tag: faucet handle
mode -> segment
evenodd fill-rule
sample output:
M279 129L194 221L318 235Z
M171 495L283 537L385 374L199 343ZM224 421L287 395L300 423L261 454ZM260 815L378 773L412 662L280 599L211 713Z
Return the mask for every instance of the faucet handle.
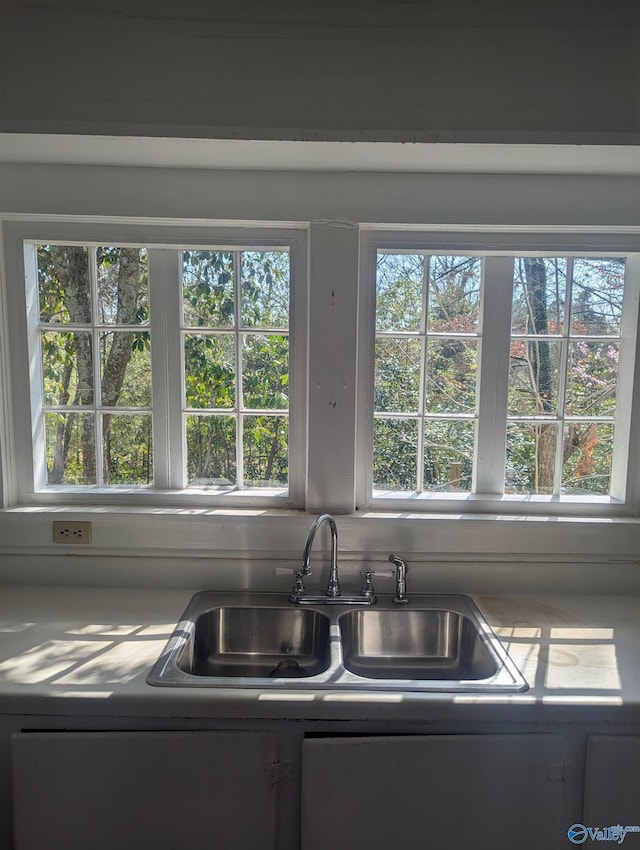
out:
M376 574L373 570L364 570L360 572L360 574L363 580L360 592L361 596L369 600L372 605L378 600L377 599L373 585L372 577Z

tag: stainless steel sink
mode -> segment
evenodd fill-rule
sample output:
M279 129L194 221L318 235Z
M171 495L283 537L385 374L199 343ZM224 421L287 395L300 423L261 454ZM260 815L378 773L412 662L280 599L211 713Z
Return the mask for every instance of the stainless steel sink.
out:
M339 622L342 636L344 664L347 670L362 677L377 679L438 680L486 680L497 673L498 660L489 651L487 642L482 639L482 634L469 617L452 610L370 610L352 610L341 615Z
M233 594L204 592L195 594L146 681L158 686L288 689L417 692L514 692L527 690L527 684L471 599L461 595L412 595L407 605L394 605L392 597L379 596L375 607L362 609L344 605L292 607L280 594Z
M327 669L330 662L329 639L329 619L317 610L288 608L240 607L213 607L195 616L190 637L177 660L177 666L186 673L206 677L244 677L301 678L315 675Z

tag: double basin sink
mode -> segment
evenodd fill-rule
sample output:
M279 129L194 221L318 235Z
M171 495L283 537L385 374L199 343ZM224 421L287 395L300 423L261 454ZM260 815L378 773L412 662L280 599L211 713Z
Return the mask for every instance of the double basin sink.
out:
M374 607L353 607L342 605L300 607L289 603L279 594L236 594L201 592L193 597L147 680L151 685L181 687L232 687L354 690L359 691L520 692L528 686L473 601L464 595L412 595L408 605L394 605L391 597L381 597Z

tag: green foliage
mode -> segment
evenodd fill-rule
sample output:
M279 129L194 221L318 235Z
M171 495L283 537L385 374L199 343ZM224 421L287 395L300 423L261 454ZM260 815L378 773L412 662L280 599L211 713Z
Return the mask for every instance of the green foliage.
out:
M426 400L427 410L432 413L474 413L476 404L476 389L478 365L477 360L477 342L451 338L431 341L427 343L427 373Z
M187 334L184 339L186 398L186 408L218 409L234 407L236 395L235 342L232 334L207 335L201 334Z
M228 327L233 325L235 310L234 283L234 267L233 254L227 252L205 251L183 251L183 307L185 324L190 327Z
M245 335L243 342L243 396L245 409L273 409L286 410L288 406L289 368L289 341L287 336L261 335Z
M105 486L130 485L141 485L150 483L152 479L153 453L152 446L152 424L150 415L103 415L104 462L103 475Z
M374 399L375 409L380 412L417 412L419 406L421 359L421 344L418 340L392 337L380 337L376 340L375 355L376 359L375 368Z
M236 450L236 423L234 417L189 415L186 419L187 474L189 486L234 487L237 481Z
M414 491L417 487L418 421L413 419L394 420L394 419L374 419L373 458L373 486L377 489L395 491Z
M243 434L244 474L244 482L246 487L276 487L286 485L288 480L288 418L276 416L245 416Z
M474 423L469 421L430 420L425 426L424 473L425 489L434 491L471 490L474 442Z

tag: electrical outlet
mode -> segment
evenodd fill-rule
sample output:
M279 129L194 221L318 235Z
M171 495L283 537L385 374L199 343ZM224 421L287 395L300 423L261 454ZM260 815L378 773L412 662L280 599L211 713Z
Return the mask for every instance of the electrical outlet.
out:
M54 543L69 545L80 544L87 544L91 543L92 533L92 523L89 521L53 521L53 539Z

